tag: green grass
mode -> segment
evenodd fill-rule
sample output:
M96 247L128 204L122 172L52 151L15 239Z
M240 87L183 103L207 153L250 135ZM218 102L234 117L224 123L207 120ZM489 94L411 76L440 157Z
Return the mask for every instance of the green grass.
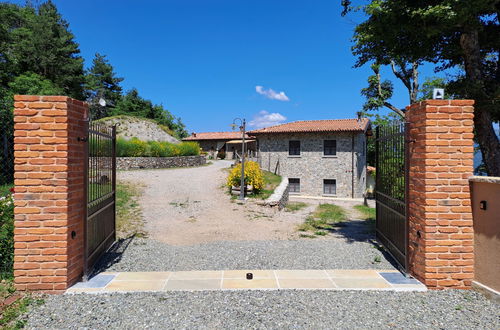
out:
M120 238L128 237L133 235L144 236L143 223L141 209L138 200L143 187L124 182L117 183L116 200L116 220L117 236Z
M367 206L363 205L357 205L353 207L358 211L363 214L365 220L374 221L375 221L376 217L376 210L375 208L371 208Z
M304 238L315 238L318 236L307 234L303 234L302 232L299 236L299 237Z
M26 313L30 305L38 305L43 304L43 299L35 298L29 294L23 293L19 299L15 302L8 306L3 309L0 309L0 329L19 329L24 328L26 321L20 318L22 315ZM12 281L2 281L0 284L0 301L4 301L6 299L10 296L17 294Z
M7 184L3 185L0 185L0 197L3 196L8 195L10 193L10 189L14 187L14 185L12 184Z
M336 205L330 204L320 204L313 213L309 215L304 223L298 226L297 230L304 232L312 232L318 236L325 236L329 231L334 230L334 227L339 225L339 224L347 219L345 211L342 207Z
M302 202L290 202L286 205L285 210L285 211L290 212L295 212L300 210L308 206L309 204Z
M264 189L260 190L258 193L249 195L248 197L257 198L263 199L264 200L270 197L274 192L277 186L281 183L282 177L273 173L266 171L261 171L263 172L264 180Z
M367 231L368 233L372 232L371 233L375 232L376 226L376 222L375 224L376 218L376 210L375 208L371 208L367 206L363 205L357 205L353 207L363 215L363 218L368 226Z

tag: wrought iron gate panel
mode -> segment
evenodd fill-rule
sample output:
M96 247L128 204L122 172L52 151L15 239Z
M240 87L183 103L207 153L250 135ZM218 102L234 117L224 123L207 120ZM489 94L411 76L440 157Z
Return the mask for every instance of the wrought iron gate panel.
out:
M116 191L116 126L109 127L100 123L90 122L86 139L86 152L87 156L85 172L86 180L85 184L86 208L85 235L85 246L84 250L85 256L84 277L85 281L91 273L93 267L101 255L112 245L116 238L115 217L116 205L115 207Z
M406 134L406 123L395 122L388 125L380 126L376 128L376 181L375 189L376 207L376 231L377 239L384 245L405 272L407 269L408 222L407 215L407 206L408 184L407 176L408 170L408 153Z

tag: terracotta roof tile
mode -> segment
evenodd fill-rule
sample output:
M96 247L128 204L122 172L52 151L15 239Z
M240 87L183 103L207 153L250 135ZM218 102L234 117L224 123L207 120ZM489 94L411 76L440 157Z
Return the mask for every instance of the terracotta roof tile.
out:
M363 132L367 130L370 124L369 119L364 118L359 121L355 119L320 120L299 121L273 126L256 130L250 131L247 133L251 135L274 133L285 133L330 132L354 132L356 131Z
M242 134L238 131L231 131L227 132L212 132L194 133L190 136L183 139L185 141L189 141L210 140L230 140L241 139ZM249 138L247 134L246 138Z

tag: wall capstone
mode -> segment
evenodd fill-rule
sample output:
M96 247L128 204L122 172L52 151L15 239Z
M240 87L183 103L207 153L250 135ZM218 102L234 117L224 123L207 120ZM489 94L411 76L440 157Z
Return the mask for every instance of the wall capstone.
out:
M271 207L275 207L277 206L279 210L283 209L287 204L289 199L289 187L288 178L286 177L282 177L282 180L280 184L276 188L273 193L269 198L265 200L263 204L264 204Z

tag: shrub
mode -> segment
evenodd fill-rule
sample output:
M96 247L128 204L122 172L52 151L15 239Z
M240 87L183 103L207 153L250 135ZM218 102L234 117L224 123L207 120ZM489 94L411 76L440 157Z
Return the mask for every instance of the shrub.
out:
M187 156L194 156L200 154L200 148L197 142L183 142L179 144L175 144L167 142L149 141L147 142L134 138L127 140L123 138L118 138L116 143L117 149L117 157L164 157Z
M158 142L154 141L153 140L150 144L149 142L150 152L150 156L153 157L166 157L164 156L165 152L165 148L163 148L162 144Z
M0 279L8 278L12 277L13 267L14 241L14 205L12 195L10 194L0 198Z
M198 143L194 142L185 142L178 145L180 155L186 156L190 156L199 155L200 151L200 147L199 147Z
M261 169L258 163L253 161L249 161L245 163L244 175L245 185L252 185L255 192L257 192L264 188L264 177ZM237 164L231 171L227 179L227 187L240 186L241 174L241 164Z
M132 138L129 142L128 150L130 158L131 157L146 157L150 156L150 148L147 143L136 138Z

